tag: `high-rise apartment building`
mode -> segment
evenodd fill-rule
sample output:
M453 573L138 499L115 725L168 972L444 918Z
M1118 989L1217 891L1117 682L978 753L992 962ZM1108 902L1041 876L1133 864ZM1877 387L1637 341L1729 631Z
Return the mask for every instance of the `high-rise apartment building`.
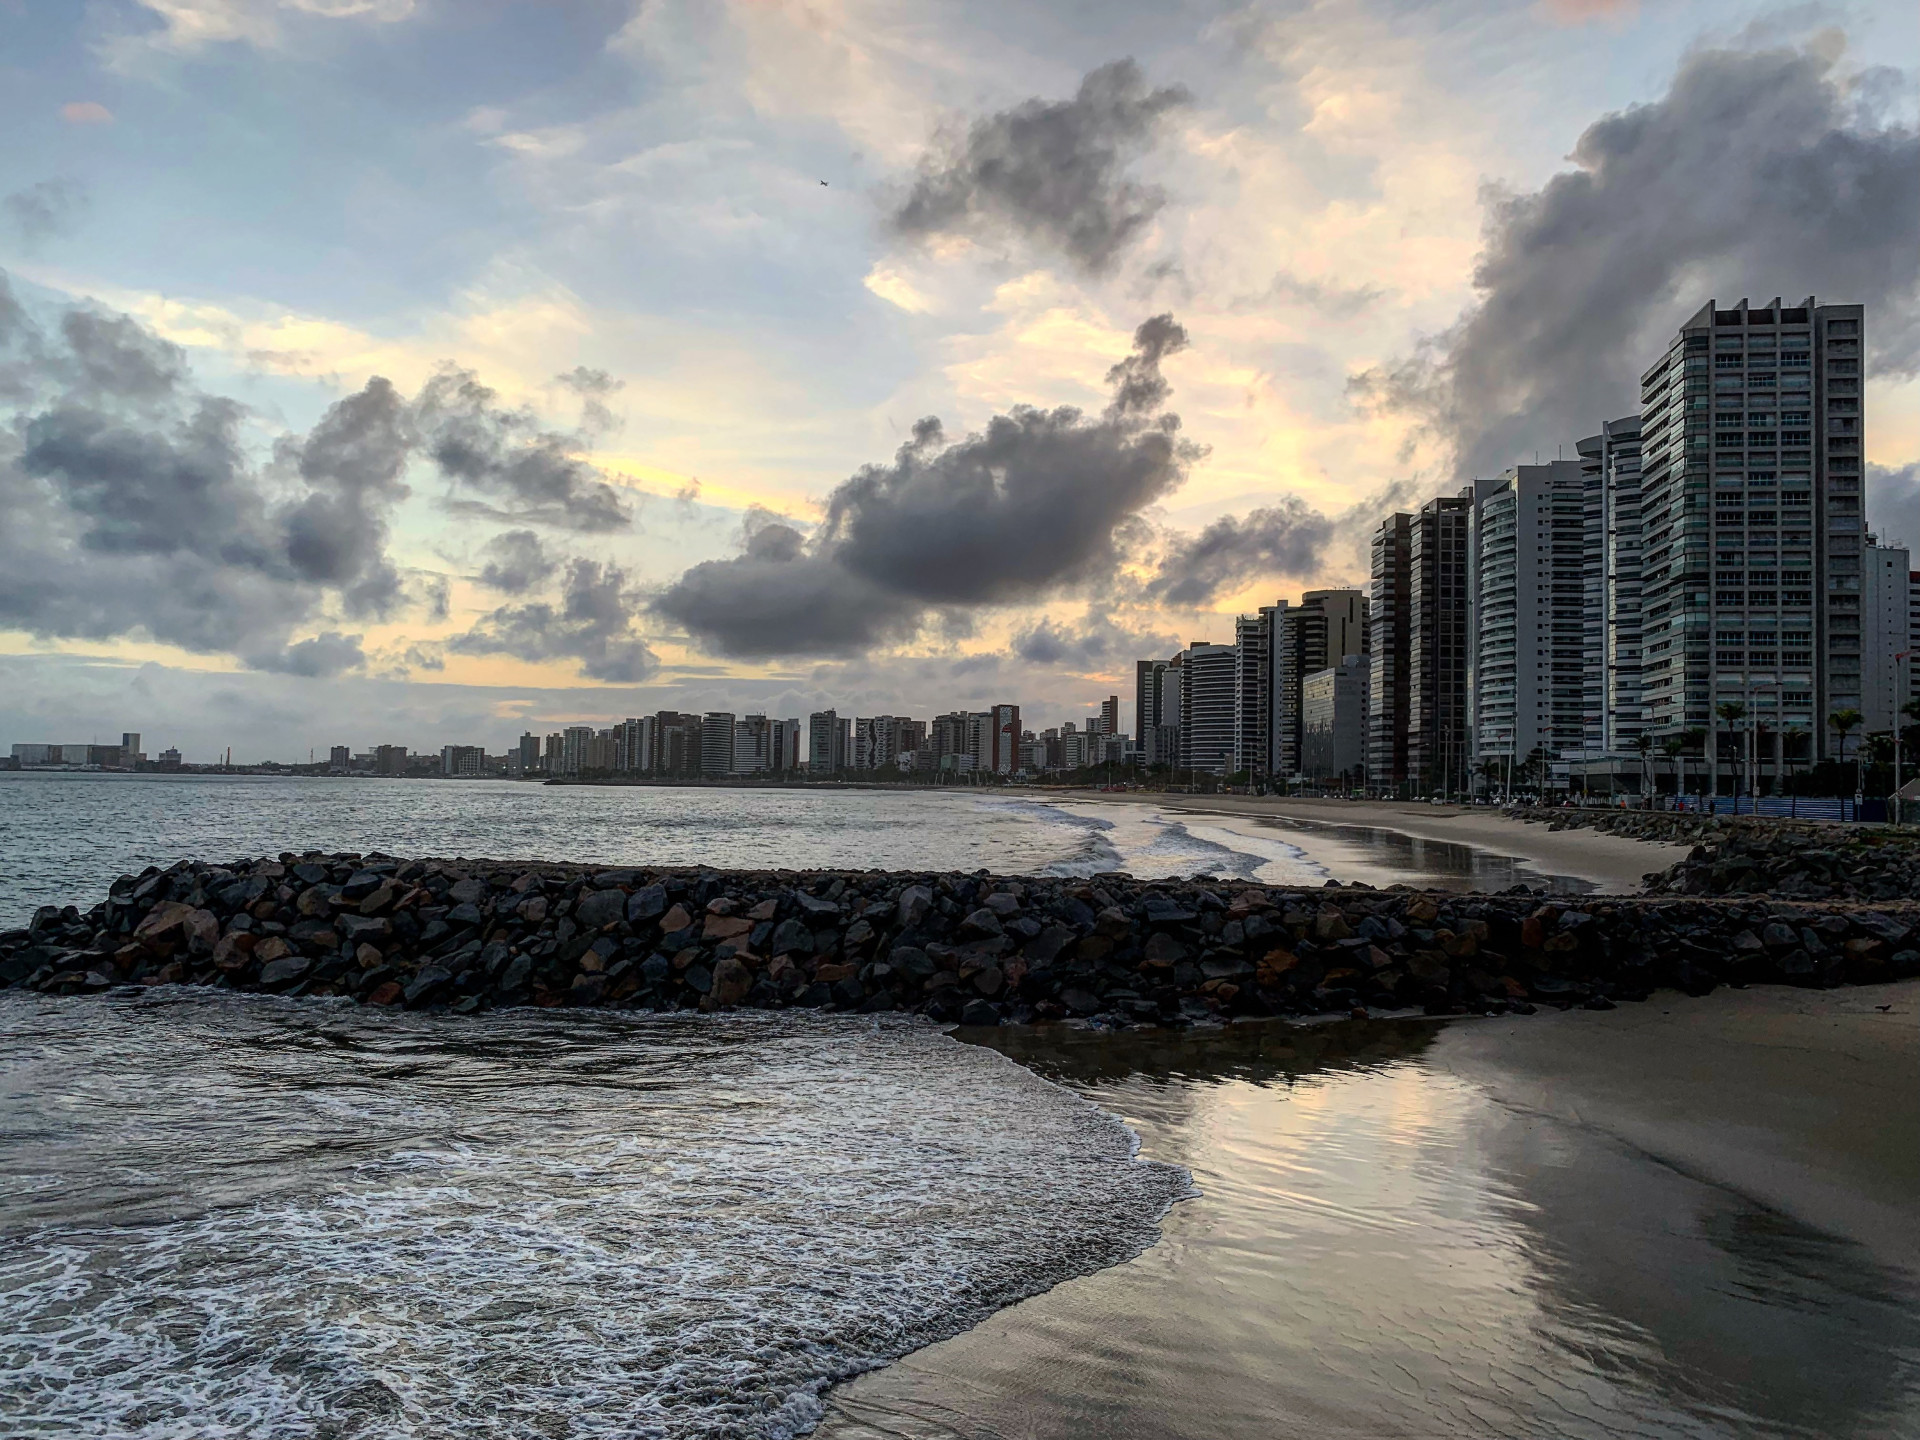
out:
M1263 778L1272 770L1273 696L1273 658L1279 607L1263 607L1253 616L1237 616L1235 631L1236 667L1235 685L1236 735L1231 772L1248 774L1253 779Z
M1345 654L1366 655L1370 648L1368 600L1364 592L1354 588L1305 591L1298 605L1273 608L1271 761L1273 773L1285 778L1301 773L1301 747L1303 736L1302 686L1306 675L1338 665Z
M1470 525L1472 544L1468 602L1471 612L1470 720L1475 764L1497 763L1515 770L1537 756L1552 765L1585 753L1588 739L1586 689L1590 648L1601 649L1598 632L1589 628L1589 593L1597 606L1602 588L1589 556L1589 500L1597 512L1599 498L1588 491L1583 460L1517 466L1498 478L1475 480ZM1552 769L1538 778L1548 784Z
M983 768L999 774L1014 774L1020 769L1020 756L1019 749L1022 736L1019 705L1001 704L992 707L988 713L988 754Z
M1708 303L1682 325L1665 352L1642 374L1643 692L1647 726L1658 736L1705 731L1710 755L1721 730L1713 707L1730 700L1744 701L1763 730L1804 735L1815 759L1838 754L1830 714L1862 707L1863 391L1864 315L1859 305L1820 305L1812 296L1797 306Z
M705 775L724 775L734 772L735 715L730 712L707 712L702 719L700 735L700 772Z
M344 772L350 770L352 766L352 759L350 747L344 746L334 746L330 748L329 763L329 768Z
M1222 775L1230 773L1236 754L1238 735L1236 703L1237 646L1196 642L1181 654L1179 749L1180 768Z
M1409 649L1410 548L1413 516L1399 512L1381 523L1373 535L1370 550L1370 679L1368 695L1368 785L1373 794L1400 795L1408 780L1408 734L1410 718L1407 672Z
M541 768L541 749L540 738L531 732L524 732L518 743L519 768L521 773L525 774Z
M1177 699L1178 673L1167 660L1141 660L1136 662L1135 738L1137 754L1144 765L1171 765L1177 762L1177 729L1179 708Z
M835 774L848 768L851 748L850 719L839 717L836 711L830 709L809 715L808 770L816 776Z
M1369 664L1365 656L1348 654L1337 665L1317 670L1303 678L1301 706L1302 729L1301 774L1310 780L1350 782L1364 775L1368 751L1368 704Z
M1642 606L1641 439L1638 415L1603 423L1601 433L1578 442L1586 518L1583 646L1586 651L1583 700L1587 713L1583 749L1606 756L1616 772L1626 765L1639 774L1634 745L1646 726L1641 694Z
M1413 518L1409 527L1406 673L1408 717L1408 778L1413 785L1423 790L1458 789L1463 781L1469 745L1468 718L1469 623L1468 587L1471 491L1427 502Z
M1896 725L1905 723L1899 708L1913 696L1901 671L1911 662L1912 635L1910 614L1910 557L1906 547L1869 545L1864 548L1861 599L1863 627L1861 730L1867 734L1891 731Z

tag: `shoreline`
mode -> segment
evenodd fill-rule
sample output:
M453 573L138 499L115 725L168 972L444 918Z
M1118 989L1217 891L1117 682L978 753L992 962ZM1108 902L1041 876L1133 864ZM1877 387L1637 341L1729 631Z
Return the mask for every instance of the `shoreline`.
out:
M1690 855L1693 845L1634 839L1591 830L1555 831L1484 808L1403 804L1392 802L1218 795L1196 796L1142 792L1119 793L1077 790L1060 792L1058 798L1081 802L1154 806L1172 811L1264 820L1293 837L1319 838L1319 845L1301 844L1310 859L1341 843L1337 831L1387 831L1420 842L1455 845L1517 861L1544 877L1563 876L1586 882L1602 895L1634 895L1641 891L1647 874L1665 869ZM1351 868L1350 855L1340 859Z
M1166 1037L1007 1029L974 1037L1124 1118L1142 1137L1141 1157L1188 1166L1199 1193L1168 1214L1160 1243L1136 1259L1065 1283L830 1392L821 1440L1060 1440L1095 1433L1130 1440L1291 1440L1333 1435L1907 1433L1917 1399L1902 1374L1920 1287L1920 1160L1904 1142L1920 1123L1920 981L1871 991L1726 990L1701 1001L1669 992L1611 1014L1552 1016L1545 1023L1357 1021L1309 1031L1283 1021Z

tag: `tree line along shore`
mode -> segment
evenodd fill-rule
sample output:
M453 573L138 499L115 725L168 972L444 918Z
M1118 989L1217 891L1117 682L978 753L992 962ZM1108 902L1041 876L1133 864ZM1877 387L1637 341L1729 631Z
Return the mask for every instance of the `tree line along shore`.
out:
M1920 975L1920 906L1912 903L1913 845L1826 835L1824 857L1779 826L1773 836L1722 835L1655 877L1650 895L1570 898L1517 887L1497 895L1342 885L1310 890L1199 876L1181 880L868 872L750 872L307 853L215 864L192 860L122 878L90 909L43 907L26 928L0 933L0 985L71 996L177 983L470 1013L497 1006L604 1006L658 1010L804 1007L855 1012L902 1011L969 1026L1098 1017L1115 1024L1178 1024L1224 1018L1418 1010L1432 1015L1527 1012L1540 1005L1604 1009L1668 987L1699 994L1723 984L1859 985ZM1793 886L1827 892L1789 900L1759 890Z

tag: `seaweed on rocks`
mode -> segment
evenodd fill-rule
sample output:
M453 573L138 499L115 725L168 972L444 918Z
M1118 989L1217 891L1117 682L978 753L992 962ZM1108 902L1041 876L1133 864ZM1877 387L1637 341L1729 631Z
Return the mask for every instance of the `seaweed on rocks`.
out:
M793 1007L922 1013L940 1022L976 1025L1084 1018L1115 1025L1183 1023L1218 1018L1416 1010L1435 1015L1531 1010L1541 1004L1606 1008L1668 986L1699 994L1725 983L1866 984L1920 974L1920 909L1899 896L1874 906L1716 890L1728 865L1785 887L1784 851L1721 842L1667 873L1664 896L1552 898L1518 889L1499 895L1353 887L1294 889L1237 881L866 872L744 872L312 853L211 864L195 860L121 877L92 909L42 907L26 929L0 933L0 986L79 996L131 985L193 984L467 1013L516 1005L698 1010ZM1859 867L1838 844L1831 862L1803 849L1792 856L1803 890Z

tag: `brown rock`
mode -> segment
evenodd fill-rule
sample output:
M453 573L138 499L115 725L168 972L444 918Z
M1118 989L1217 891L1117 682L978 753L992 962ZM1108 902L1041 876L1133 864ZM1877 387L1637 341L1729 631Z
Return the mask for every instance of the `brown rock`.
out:
M813 978L816 982L830 984L856 977L856 967L850 964L836 963L825 963L816 967Z
M589 950L579 958L579 967L582 972L592 974L603 972L606 965L605 957L599 952L595 950Z
M330 918L332 912L331 897L317 886L302 891L294 907L300 915L312 918Z
M777 900L768 898L753 906L747 913L746 918L756 922L774 919L777 913Z
M143 919L134 932L135 939L145 943L155 943L178 940L181 936L188 916L194 912L192 907L180 902L167 901L156 905Z
M232 973L245 969L250 962L253 937L249 934L235 933L224 937L216 943L212 951L212 960L215 967L225 973Z
M1530 949L1540 949L1544 943L1546 936L1544 924L1537 915L1530 915L1521 921L1520 936L1522 947Z
M705 908L709 915L720 916L731 916L737 905L731 896L718 896L708 902Z
M369 943L360 943L355 952L355 959L358 965L364 970L375 968L381 963L384 957L379 949Z
M398 981L390 980L377 986L368 994L366 1003L375 1005L390 1006L400 1003L404 997L404 989Z
M393 908L399 899L400 892L392 882L383 884L360 902L359 913L364 916L375 917L385 914Z
M1151 935L1144 949L1144 960L1147 965L1164 969L1173 967L1186 957L1187 948L1172 936L1163 932Z
M1342 913L1329 907L1321 910L1314 920L1313 929L1316 939L1323 941L1335 941L1352 937L1353 931Z
M294 953L292 945L282 936L270 936L258 943L253 952L253 957L264 964Z
M731 1007L744 1000L752 984L752 974L739 959L730 956L722 959L714 966L709 998L716 1007Z
M754 928L754 922L748 918L710 912L703 929L702 939L713 940L730 939L748 934Z
M1098 914L1095 923L1095 933L1113 939L1125 938L1131 935L1134 924L1129 916L1117 907L1109 906Z
M1404 923L1415 926L1427 926L1437 919L1439 912L1437 904L1430 898L1423 896L1417 898L1408 904L1404 912Z
M683 905L675 904L662 918L660 924L663 932L672 933L687 928L692 922L692 917Z

